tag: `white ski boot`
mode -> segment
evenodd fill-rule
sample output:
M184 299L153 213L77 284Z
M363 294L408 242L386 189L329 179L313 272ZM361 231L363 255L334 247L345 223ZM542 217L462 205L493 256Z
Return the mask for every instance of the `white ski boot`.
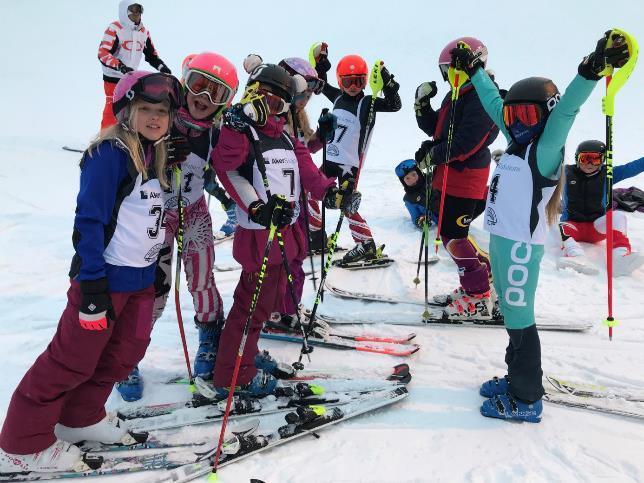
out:
M614 275L618 277L630 275L635 270L644 264L644 256L638 253L628 251L628 249L624 247L613 248L613 265Z
M52 472L75 471L84 471L89 469L83 461L80 449L76 446L68 442L59 439L51 446L39 452L25 455L13 454L0 450L0 473L29 472Z
M439 305L446 306L452 302L452 301L465 295L465 292L461 286L457 287L459 288L454 289L451 293L447 294L441 294L433 296L433 302Z
M116 414L108 413L104 419L92 425L84 427L76 428L65 426L61 424L57 424L55 428L55 433L58 438L71 443L77 443L83 441L97 442L109 444L127 442L131 439L128 433L129 428L127 423L116 416Z

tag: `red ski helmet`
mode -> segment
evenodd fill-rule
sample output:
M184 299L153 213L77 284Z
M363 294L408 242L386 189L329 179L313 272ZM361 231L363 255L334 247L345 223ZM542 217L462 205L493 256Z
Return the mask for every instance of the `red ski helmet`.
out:
M366 81L368 74L368 67L366 62L360 55L352 54L343 57L338 63L336 70L336 75L338 84L341 89L344 90L342 78L350 76L364 76L364 82L362 86L364 88L366 85Z

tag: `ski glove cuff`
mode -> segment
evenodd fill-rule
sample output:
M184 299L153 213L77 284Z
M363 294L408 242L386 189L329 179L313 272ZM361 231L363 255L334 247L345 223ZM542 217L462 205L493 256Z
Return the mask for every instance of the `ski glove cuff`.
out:
M125 74L129 72L132 72L134 69L122 63L121 63L118 68L119 71L123 74Z
M109 323L109 319L114 319L111 301L108 290L108 286L107 277L95 280L80 281L81 299L81 303L79 309L79 323L83 329L99 331L108 329Z

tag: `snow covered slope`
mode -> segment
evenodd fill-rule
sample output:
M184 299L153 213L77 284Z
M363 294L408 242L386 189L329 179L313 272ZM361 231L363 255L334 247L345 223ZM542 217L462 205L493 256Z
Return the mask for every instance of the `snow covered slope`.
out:
M289 56L306 56L311 41L328 41L332 64L347 53L360 53L370 61L382 58L400 83L404 107L399 114L379 116L361 185L365 217L397 263L387 269L358 273L331 272L337 285L396 296L423 297L422 286L413 288L419 233L409 224L393 166L415 152L424 134L415 125L412 106L415 87L424 80L439 80L436 58L446 41L461 35L475 35L488 44L490 64L503 88L528 75L551 76L562 91L576 72L576 66L606 28L618 25L644 42L644 7L632 1L543 2L524 4L504 0L485 6L473 1L438 5L420 1L386 5L371 12L363 2L278 6L234 3L156 0L145 4L144 22L149 28L160 55L176 73L185 54L212 49L229 57L240 68L244 55L255 51L271 62ZM547 405L541 425L511 424L480 417L478 385L490 376L504 374L503 358L507 337L503 330L415 327L422 350L409 361L414 373L410 397L401 405L339 425L315 439L303 440L228 467L219 475L226 482L248 481L251 476L270 482L572 481L644 481L644 426L633 421ZM97 132L103 103L102 81L96 51L105 26L116 17L116 1L26 1L2 3L3 33L0 69L0 178L4 194L0 209L0 322L2 378L0 385L0 419L4 416L12 392L26 370L50 340L65 303L79 156L59 149L64 144L84 145ZM554 235L541 268L537 313L557 320L593 322L594 328L583 334L541 333L544 371L567 378L633 389L644 389L644 269L615 282L615 314L621 322L611 343L601 322L606 314L604 268L594 277L555 269L557 246ZM168 397L167 388L152 384L182 372L184 365L172 306L155 327L152 343L141 368L148 384L147 402ZM618 96L615 121L615 158L617 164L641 157L644 68L641 64ZM333 315L370 317L374 320L419 315L419 307L345 301L327 296L320 311ZM568 153L583 139L604 137L604 122L600 106L602 87L598 87L580 114L568 140ZM398 363L398 358L315 349L312 367L353 366L364 369ZM458 276L443 251L441 262L430 268L431 293L454 289ZM644 215L629 215L629 231L634 248L644 252ZM226 307L230 307L238 272L216 274ZM297 360L297 346L263 342L265 348L286 361ZM217 247L217 263L232 263L229 241ZM192 320L192 302L186 290L181 296L185 321ZM586 247L589 257L601 267L604 246ZM315 98L308 111L313 119L328 102ZM378 325L378 329L395 335L409 332L409 328ZM475 238L488 245L479 219L474 225ZM215 227L224 220L224 213L212 202ZM186 323L192 353L196 345L196 330ZM128 475L122 481L149 481L149 475ZM644 186L644 175L623 184ZM345 229L340 244L352 245ZM114 394L108 403L115 408L120 402ZM305 299L313 297L308 284ZM493 147L505 147L500 139Z

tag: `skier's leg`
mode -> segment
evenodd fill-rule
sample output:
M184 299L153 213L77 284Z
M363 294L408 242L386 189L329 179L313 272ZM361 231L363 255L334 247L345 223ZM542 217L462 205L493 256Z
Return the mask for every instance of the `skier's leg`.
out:
M102 116L101 126L101 130L105 129L109 127L117 124L117 120L114 116L112 106L113 102L112 101L116 83L104 81L105 104Z
M60 418L60 424L71 427L84 427L100 421L105 415L104 405L115 383L126 377L137 363L142 359L149 344L152 325L152 315L154 300L154 285L137 292L111 294L113 302L117 300L120 310L117 314L112 335L101 353L92 376L67 394Z
M298 310L298 306L301 300L302 296L305 279L303 265L308 253L308 242L306 234L306 224L308 221L303 210L301 210L297 222L298 229L292 233L298 236L293 236L293 240L297 243L299 248L297 256L290 261L289 266L292 277L292 282L295 294L295 305L288 285L285 291L281 310L283 314L294 315ZM295 225L291 228L295 230Z
M245 323L248 317L252 298L260 273L243 271L234 293L233 304L228 314L224 328L221 335L214 371L214 387L226 387L230 386L236 359ZM257 372L255 365L255 357L258 352L258 343L260 332L264 322L276 308L281 306L286 284L283 268L281 264L267 266L265 276L252 320L238 375L237 385L247 384L253 379Z
M24 454L34 453L50 446L56 441L54 426L59 422L66 395L76 387L92 377L99 359L115 328L115 322L111 321L107 329L100 331L91 331L82 328L79 323L80 287L79 282L73 281L67 293L68 302L59 322L56 333L44 352L39 356L20 382L11 399L0 436L0 447L9 453ZM124 303L124 299L113 297L112 302L117 319ZM99 421L104 414L104 410L99 409L89 416Z

